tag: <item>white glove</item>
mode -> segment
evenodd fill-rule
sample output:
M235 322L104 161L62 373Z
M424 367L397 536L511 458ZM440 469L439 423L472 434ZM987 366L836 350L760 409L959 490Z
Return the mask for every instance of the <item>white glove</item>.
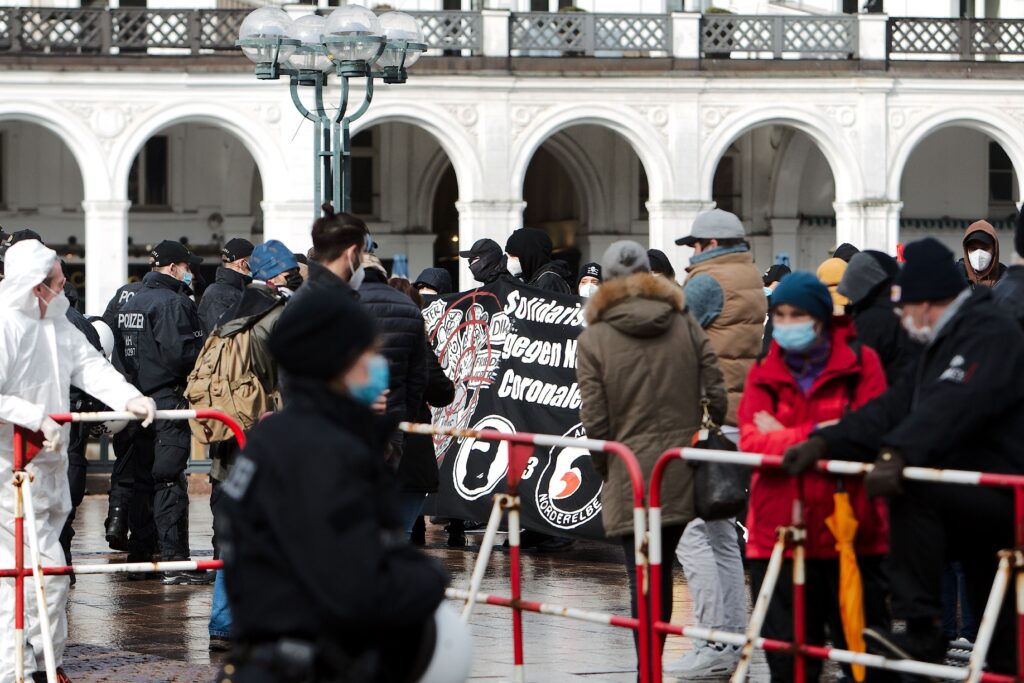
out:
M145 428L151 425L155 419L157 408L155 402L151 397L141 396L129 400L125 406L126 410L142 420L141 426Z
M45 449L52 452L59 452L63 446L64 442L63 430L62 426L50 418L46 416L41 425L40 431L42 431L44 438L43 444Z

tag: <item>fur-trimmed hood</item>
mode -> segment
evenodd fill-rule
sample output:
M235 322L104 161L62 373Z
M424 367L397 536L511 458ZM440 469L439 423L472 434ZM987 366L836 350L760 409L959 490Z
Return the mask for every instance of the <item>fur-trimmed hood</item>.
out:
M636 337L653 337L665 333L672 324L673 317L685 310L683 291L679 286L666 278L641 271L625 278L616 278L603 283L596 294L588 302L585 313L588 325L605 322L621 332Z

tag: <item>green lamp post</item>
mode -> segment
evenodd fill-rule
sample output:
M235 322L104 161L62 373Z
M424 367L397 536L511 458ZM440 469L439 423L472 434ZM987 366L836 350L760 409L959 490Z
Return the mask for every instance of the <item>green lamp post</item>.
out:
M298 111L314 124L314 217L321 216L321 204L330 201L335 208L347 212L351 210L350 123L366 113L372 101L375 79L381 79L387 84L401 84L407 81L407 70L427 48L420 25L414 17L401 12L389 12L379 16L363 6L347 5L334 10L329 16L307 15L294 20L280 8L265 7L254 10L243 21L236 44L255 65L255 76L261 80L278 80L283 74L289 78L292 101ZM324 105L324 90L332 73L339 79L340 98L336 111L328 112ZM349 112L350 79L366 78L363 102ZM307 106L302 93L312 90L312 106Z

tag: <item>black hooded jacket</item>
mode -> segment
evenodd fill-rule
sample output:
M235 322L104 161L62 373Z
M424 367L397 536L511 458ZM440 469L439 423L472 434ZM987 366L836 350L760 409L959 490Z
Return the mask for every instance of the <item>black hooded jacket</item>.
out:
M198 306L198 314L205 333L209 334L217 325L224 313L232 310L238 303L247 285L252 282L252 278L222 266L217 268L215 282L206 288Z
M992 288L993 297L997 305L1014 318L1024 330L1024 265L1015 265L1008 268L1006 272Z
M902 325L900 317L896 315L890 294L891 282L886 281L874 292L868 295L861 304L850 308L859 341L877 352L882 362L889 386L894 385L901 375L909 371L913 366L921 350L920 345L910 340Z
M573 291L566 278L571 276L566 266L561 262L552 260L551 256L553 247L550 238L545 231L532 228L523 228L513 232L506 245L506 252L511 256L518 257L522 270L521 278L528 284L549 291L572 294Z
M434 290L440 297L451 293L454 291L451 275L446 269L440 268L428 268L423 270L413 284L417 288L422 285Z
M506 260L500 245L488 239L486 247L470 264L470 269L475 279L484 285L492 283L503 277L512 278L506 267Z
M217 537L223 539L226 583L233 620L232 637L244 643L272 642L284 638L328 642L355 656L370 650L384 651L405 633L420 633L443 598L447 576L436 562L407 544L402 533L396 488L383 460L392 423L346 397L332 393L322 381L292 376L291 393L284 410L261 421L249 434L248 442L222 489L224 514L217 519ZM383 679L370 674L363 680L374 683ZM296 472L310 472L312 476L295 477Z

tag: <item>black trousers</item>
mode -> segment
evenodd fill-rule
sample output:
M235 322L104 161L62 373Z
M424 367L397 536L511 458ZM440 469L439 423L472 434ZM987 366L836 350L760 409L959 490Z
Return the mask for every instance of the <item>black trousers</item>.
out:
M115 514L127 514L129 531L129 554L133 560L150 560L156 549L156 531L153 515L153 502L154 492L152 472L153 452L151 431L143 431L138 423L133 421L110 439L115 458L115 464L111 475L108 505L108 519ZM137 442L148 442L137 447Z
M662 527L662 545L663 549L661 583L661 621L667 622L671 620L673 604L673 570L676 564L675 551L685 529L685 525ZM631 615L637 618L636 574L635 559L635 543L633 534L621 537L621 542L624 552L624 560L629 581L630 593ZM638 653L639 648L638 639L638 632L633 632L635 647ZM662 633L659 637L663 648L666 636Z
M1014 516L1013 496L1008 490L916 482L905 482L903 495L890 499L892 609L897 619L928 619L940 624L943 614L942 591L943 573L949 561L958 561L963 568L967 597L978 616L984 611L998 563L997 552L1014 546L1013 520ZM1002 608L988 658L990 671L1015 673L1016 645L1013 603L1013 581Z
M71 549L71 543L75 533L73 527L77 509L84 497L86 487L87 461L85 454L88 432L86 427L80 423L75 423L70 426L69 433L68 458L68 476L72 508L61 532L60 541L68 565L72 564Z
M149 464L151 471L153 490L152 507L160 558L164 561L189 559L190 553L188 538L188 503L187 484L185 475L191 443L191 432L186 421L159 420L146 429L139 428L135 438L132 457L137 459L134 470L136 475ZM151 394L159 410L180 409L184 404L184 399L171 389L161 389Z
M828 638L836 648L847 649L839 605L839 562L831 558L805 561L805 643L823 646ZM866 625L886 631L891 627L887 604L888 586L884 567L885 559L881 556L858 557L863 589ZM792 561L786 559L770 603L762 631L763 637L791 642L793 638L793 604ZM766 653L772 683L789 683L794 677L794 660L790 654ZM750 573L752 594L756 597L764 583L769 560L750 560L748 564ZM822 666L821 660L806 658L807 681L815 681L820 677ZM843 666L845 673L852 681L852 675L848 667Z
M216 463L214 471L229 472L231 467L239 452L237 441L233 438L223 442L214 443L210 445L209 452L210 458ZM213 518L213 529L212 542L214 554L214 559L220 559L220 545L217 533L219 515L223 515L221 490L222 480L216 478L211 474L210 478L211 488L210 505ZM223 479L228 478L222 474Z

